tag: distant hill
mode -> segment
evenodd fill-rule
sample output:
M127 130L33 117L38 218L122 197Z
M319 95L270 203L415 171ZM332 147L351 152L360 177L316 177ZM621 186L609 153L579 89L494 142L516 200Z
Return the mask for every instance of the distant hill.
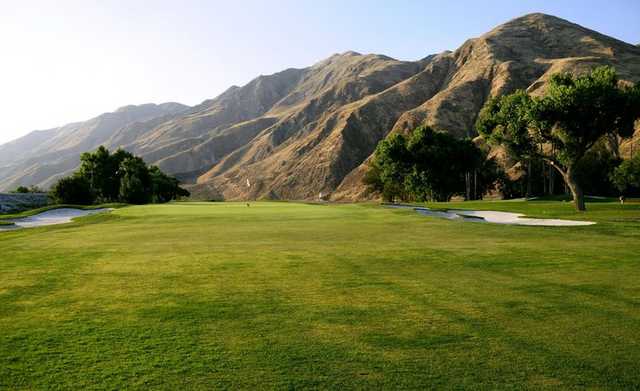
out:
M21 185L37 185L43 187L49 186L55 178L72 171L78 166L80 153L94 149L103 144L107 144L116 131L130 125L136 127L145 122L160 118L167 120L173 116L186 110L189 107L178 103L166 103L158 105L150 104L125 106L111 113L106 113L84 122L73 123L57 128L32 132L21 138L0 146L0 189L11 190Z
M188 182L193 195L204 198L247 199L263 198L290 199L313 199L321 192L335 199L357 200L364 196L361 178L377 143L391 132L405 132L421 124L428 124L461 137L474 136L473 124L478 112L489 97L524 88L535 94L541 93L550 75L559 71L584 72L597 65L608 64L615 66L622 79L640 82L640 48L555 17L542 14L531 14L510 21L477 38L470 39L455 51L431 55L415 62L399 61L383 55L348 52L334 55L308 68L286 70L272 75L259 77L242 87L232 87L219 96L188 109L182 108L148 118L105 128L90 142L79 143L76 137L63 137L65 127L26 136L33 150L25 158L24 148L0 146L0 189L19 184L46 185L73 165L71 160L61 160L50 154L49 149L69 151L69 144L78 150L96 147L97 140L111 148L122 146Z

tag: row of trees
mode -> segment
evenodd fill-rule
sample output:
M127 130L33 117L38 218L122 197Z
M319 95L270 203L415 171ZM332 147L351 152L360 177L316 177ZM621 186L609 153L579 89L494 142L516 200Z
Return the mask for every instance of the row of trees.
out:
M123 202L135 204L156 203L161 203L182 197L189 196L189 192L181 188L177 179L165 174L156 166L147 166L143 160L126 151L119 149L112 154L105 147L101 146L95 151L81 154L81 166L73 175L60 179L52 188L51 195L57 202L75 204L87 204L113 202Z
M479 199L504 176L493 159L487 159L487 155L470 140L460 140L446 133L436 131L429 127L418 127L407 137L401 134L394 134L379 143L376 150L368 172L364 180L371 190L380 192L385 200L399 199L405 201L448 201L455 195L460 195L468 199Z
M598 67L585 75L555 74L549 81L544 96L534 97L521 90L505 96L490 99L480 113L476 123L476 130L491 145L504 147L511 158L519 162L525 172L527 195L531 194L535 169L541 174L542 186L546 194L553 194L559 177L573 196L577 210L585 210L584 189L601 194L640 191L640 157L623 162L619 155L619 139L632 136L636 122L640 117L640 86L621 83L612 67ZM365 180L371 189L382 193L385 199L448 201L453 195L463 195L467 199L480 198L485 192L497 187L507 196L517 193L517 184L509 181L492 160L469 140L457 140L445 133L439 133L426 126L415 130L408 138L399 134L392 135L378 145ZM474 179L474 197L469 190L471 174Z
M15 190L11 191L11 193L18 194L40 193L46 193L46 191L45 191L39 187L34 185L28 187L26 186L20 186L15 189Z

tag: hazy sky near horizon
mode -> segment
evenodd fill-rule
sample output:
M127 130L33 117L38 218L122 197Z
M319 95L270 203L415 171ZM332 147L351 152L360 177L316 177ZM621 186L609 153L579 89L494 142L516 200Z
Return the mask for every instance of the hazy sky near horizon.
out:
M19 137L33 130L50 128L90 118L128 104L175 101L191 105L216 96L231 85L242 85L261 74L269 74L291 67L306 67L335 53L353 50L363 53L378 53L405 60L414 60L445 50L454 50L468 38L475 37L508 20L532 12L542 12L555 15L633 44L640 43L640 0L578 1L425 1L351 1L347 0L235 1L140 1L0 0L0 144Z

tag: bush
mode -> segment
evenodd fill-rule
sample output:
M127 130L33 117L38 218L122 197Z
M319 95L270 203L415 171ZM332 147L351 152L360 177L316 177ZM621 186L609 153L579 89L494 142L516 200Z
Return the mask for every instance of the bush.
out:
M640 155L637 155L633 158L622 162L613 172L610 177L611 180L619 191L624 194L635 196L640 195Z
M34 193L47 193L36 185L28 187L24 186L20 186L15 190L10 193L13 193L23 194Z
M78 175L73 175L75 176L66 177L59 180L53 187L50 193L51 197L58 203L67 204L90 205L95 201L88 180L82 176Z

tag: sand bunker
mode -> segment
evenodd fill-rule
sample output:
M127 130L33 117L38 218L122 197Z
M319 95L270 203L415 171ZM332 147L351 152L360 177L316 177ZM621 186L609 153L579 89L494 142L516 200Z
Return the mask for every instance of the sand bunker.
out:
M440 211L427 208L402 205L389 205L389 207L398 208L412 209L421 214L426 216L442 218L452 220L457 220L475 222L481 222L501 224L537 226L583 226L596 224L595 222L587 221L564 220L558 219L548 219L526 218L524 214L516 213L493 211L461 210L448 210Z
M28 217L5 220L5 221L14 223L14 225L0 226L0 230L11 230L60 224L71 222L74 218L106 212L112 210L107 208L86 210L71 208L60 208L50 210Z

